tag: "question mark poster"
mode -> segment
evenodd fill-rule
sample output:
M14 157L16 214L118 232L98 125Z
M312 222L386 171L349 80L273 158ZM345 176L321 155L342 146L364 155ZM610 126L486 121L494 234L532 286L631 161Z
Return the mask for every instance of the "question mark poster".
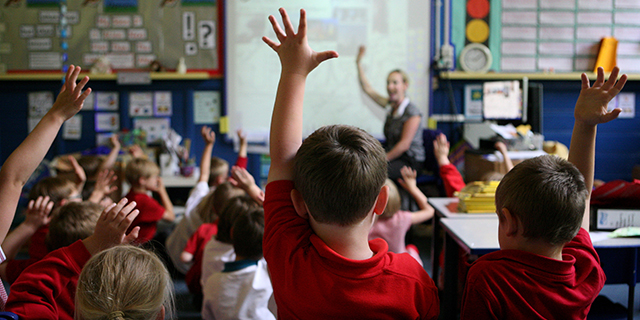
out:
M107 58L113 70L148 70L151 63L156 60L170 72L175 70L181 57L184 59L188 71L204 71L213 76L222 75L222 63L221 28L222 14L217 0L174 0L152 1L128 0L97 0L67 1L66 13L61 14L58 7L34 6L33 3L48 2L44 0L18 1L2 10L3 25L20 26L4 30L0 44L7 43L7 50L0 50L0 59L8 72L58 71L61 63L53 64L48 61L62 61L63 53L68 64L76 64L88 69L103 57ZM66 41L69 47L64 53L60 47L62 39L56 29L63 18L67 21ZM54 30L47 33L41 30Z

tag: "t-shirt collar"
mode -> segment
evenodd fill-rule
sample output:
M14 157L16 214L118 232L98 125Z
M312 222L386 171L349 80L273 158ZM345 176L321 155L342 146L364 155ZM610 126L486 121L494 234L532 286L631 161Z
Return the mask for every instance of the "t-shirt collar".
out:
M400 104L395 113L393 113L393 108L391 108L390 113L392 113L393 118L398 118L402 117L406 108L409 104L410 103L410 99L407 97L406 96Z

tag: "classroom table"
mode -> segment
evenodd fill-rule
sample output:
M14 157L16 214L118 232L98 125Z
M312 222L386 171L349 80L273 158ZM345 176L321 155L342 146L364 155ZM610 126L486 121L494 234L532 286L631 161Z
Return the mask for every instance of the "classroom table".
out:
M457 305L458 299L457 294L458 280L458 250L449 249L460 247L467 253L475 255L481 255L499 250L498 235L498 218L489 219L484 218L468 219L443 218L440 222L445 232L445 269L454 271L445 273L445 285L441 313L441 319L455 319L457 315ZM629 285L628 304L628 319L633 319L635 285L638 281L637 273L639 261L640 239L636 238L603 238L600 233L591 233L593 244L600 258L602 267L607 277L606 284L618 284L623 283Z
M432 267L432 277L436 282L439 272L439 258L443 242L440 233L441 228L440 223L441 218L463 219L488 218L495 218L498 216L494 213L463 213L457 212L457 207L459 200L457 197L431 197L427 200L435 210L434 218L432 222L433 228L433 235L431 255Z

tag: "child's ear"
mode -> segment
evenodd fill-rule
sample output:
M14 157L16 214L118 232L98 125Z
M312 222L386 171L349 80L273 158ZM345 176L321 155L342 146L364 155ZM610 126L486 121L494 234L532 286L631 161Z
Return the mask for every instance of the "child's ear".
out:
M381 189L377 198L374 206L374 210L373 210L376 215L381 215L383 214L387 204L389 195L389 186L385 185L381 188Z
M517 216L513 215L509 210L509 209L503 207L501 210L503 221L504 221L505 233L508 236L516 236L519 230L519 226Z
M294 207L296 211L299 216L305 219L308 219L309 217L308 209L300 193L300 192L295 189L294 188L291 192L291 197Z
M161 320L165 319L165 311L166 313L164 305L161 306L161 311L158 315L157 320Z

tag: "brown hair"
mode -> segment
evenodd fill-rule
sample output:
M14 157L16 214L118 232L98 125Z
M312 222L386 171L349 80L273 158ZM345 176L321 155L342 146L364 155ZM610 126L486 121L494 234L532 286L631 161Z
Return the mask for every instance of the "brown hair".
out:
M37 182L29 192L29 200L34 200L41 196L49 196L50 200L57 206L61 200L68 199L71 195L76 189L75 184L70 180L59 177L46 177Z
M386 179L385 185L389 187L389 192L388 201L385 209L378 219L384 220L389 219L395 215L399 211L401 207L401 198L397 186L390 179Z
M262 241L264 232L264 211L262 207L257 207L245 212L240 213L235 220L232 229L232 242L236 255L244 258L257 260L263 257Z
M95 179L98 172L100 166L104 160L104 157L100 156L90 155L83 155L77 160L78 164L82 167L85 172L86 176L89 180Z
M320 128L304 140L294 159L294 181L295 187L301 194L310 213L317 222L347 226L358 222L365 218L372 208L387 177L387 167L386 154L379 141L363 130L355 127L344 125L332 125Z
M570 241L577 233L581 225L588 195L583 176L575 166L569 162L558 157L546 155L522 161L504 176L497 188L495 201L498 212L503 208L507 208L521 223L524 229L523 236L532 239L539 239L547 242L552 245L559 245Z
M404 71L400 69L394 69L388 74L390 75L394 73L396 73L400 74L402 78L404 83L408 86L409 84L409 78L408 74Z
M218 157L212 157L211 160L209 180L208 181L209 186L214 186L217 182L218 177L222 176L226 178L228 176L229 168L229 163L225 160Z
M70 202L52 212L52 219L49 225L49 230L45 240L48 251L52 251L70 245L78 240L84 239L93 234L97 221L103 209L100 205L90 202Z
M195 210L203 223L212 223L218 220L219 214L227 201L233 197L243 195L244 191L242 189L235 187L228 181L217 186L214 191L209 192L200 202L196 207Z
M136 320L151 319L157 319L161 312L163 305L167 319L173 319L174 301L173 282L166 268L162 262L155 254L140 248L128 245L121 245L103 251L93 256L83 268L78 279L76 294L76 318L87 320L118 319Z
M216 237L215 235L216 240L221 242L231 244L231 229L237 217L241 214L250 210L257 208L258 204L253 199L247 195L239 196L229 199L224 206L219 215L218 224L218 231Z
M139 184L139 178L148 178L155 175L158 175L160 171L158 166L152 161L147 159L141 158L133 158L127 165L125 171L125 176L128 182L133 186Z

